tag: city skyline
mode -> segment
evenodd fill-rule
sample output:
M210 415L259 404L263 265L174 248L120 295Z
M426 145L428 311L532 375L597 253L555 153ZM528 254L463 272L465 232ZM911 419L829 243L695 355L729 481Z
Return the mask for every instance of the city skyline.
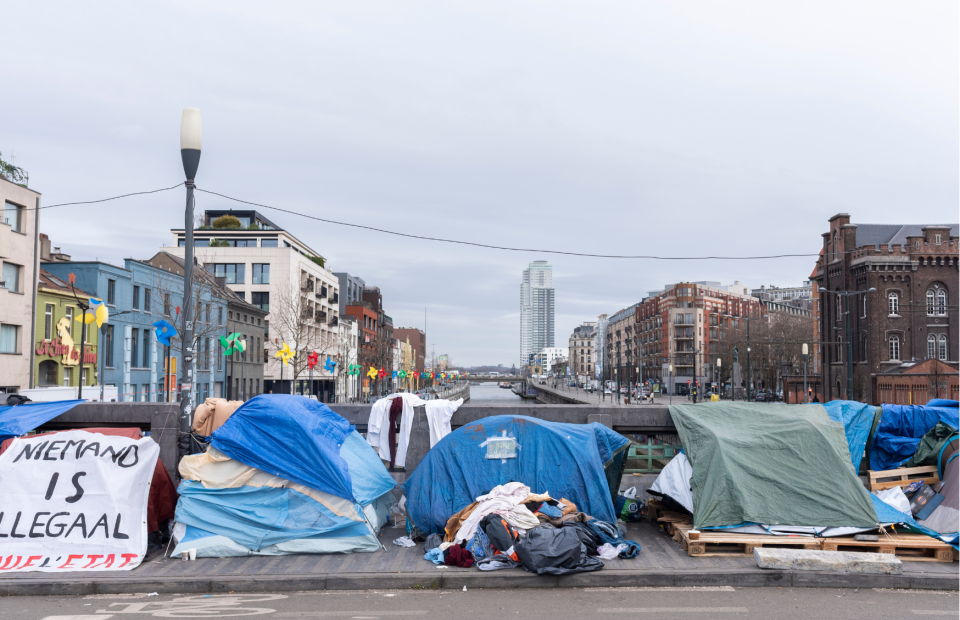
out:
M555 346L555 290L553 286L553 274L552 265L546 261L532 261L523 272L520 290L520 365L527 364L530 356L539 353L546 348Z
M871 223L955 222L960 162L956 4L931 5L921 16L908 5L806 3L796 7L743 3L612 3L605 9L488 3L479 8L398 6L385 13L348 5L291 4L265 29L257 4L189 6L10 5L4 15L19 26L6 34L8 48L34 51L0 69L4 83L29 85L4 101L9 122L0 138L3 157L25 168L44 205L89 200L172 186L184 177L178 145L181 110L191 106L203 110L204 143L197 187L312 216L427 237L581 253L675 256L814 254L784 259L700 261L619 260L500 251L384 235L262 209L327 258L334 271L356 274L382 288L395 324L421 328L428 307L430 340L462 364L513 363L517 356L517 275L530 261L548 259L556 272L556 332L563 341L575 326L637 303L648 290L683 279L797 286L814 270L823 221L841 211ZM41 211L41 230L77 260L148 259L184 221L182 193L178 191ZM197 210L249 208L223 198L197 192ZM500 41L494 54L483 42Z

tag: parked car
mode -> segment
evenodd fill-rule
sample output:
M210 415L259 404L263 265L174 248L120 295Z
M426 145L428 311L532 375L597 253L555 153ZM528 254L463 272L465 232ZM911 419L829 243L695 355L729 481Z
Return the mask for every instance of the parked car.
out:
M568 387L577 387L577 386L576 382L572 381L571 380L568 384Z

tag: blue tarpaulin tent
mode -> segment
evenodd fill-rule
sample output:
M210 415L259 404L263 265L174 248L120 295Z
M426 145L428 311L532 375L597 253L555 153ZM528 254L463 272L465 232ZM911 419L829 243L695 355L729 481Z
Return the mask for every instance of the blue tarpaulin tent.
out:
M19 437L64 413L84 401L80 400L29 403L13 406L0 406L0 442L13 437Z
M407 499L406 506L410 520L424 534L441 533L450 517L496 486L513 481L522 482L535 493L548 493L554 498L565 498L576 504L580 511L607 522L616 522L608 476L609 470L616 470L611 479L619 480L629 440L601 424L575 424L555 423L524 416L493 416L460 428L446 436L431 449L402 487ZM510 437L516 442L515 458L488 458L488 439Z
M831 420L843 424L845 434L848 444L854 471L858 472L863 458L868 439L878 407L854 401L837 400L829 402L824 405Z
M202 558L234 555L373 551L379 548L377 534L394 502L391 490L397 485L377 455L349 423L325 405L297 395L260 395L243 404L214 434L208 453L185 458L180 471L188 474L181 486L176 518L183 527L175 533L178 543L175 554L192 547Z
M880 421L872 438L870 449L870 468L875 471L887 470L897 468L911 458L916 451L922 437L940 421L945 423L955 429L960 428L958 421L958 401L935 399L924 405L882 405L883 412Z

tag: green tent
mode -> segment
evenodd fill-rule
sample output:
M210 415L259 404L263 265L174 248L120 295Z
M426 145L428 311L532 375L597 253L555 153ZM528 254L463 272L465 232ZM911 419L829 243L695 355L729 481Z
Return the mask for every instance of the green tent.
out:
M691 483L694 509L694 526L698 528L733 526L748 523L780 525L876 528L877 521L871 498L853 470L843 425L830 419L825 408L821 404L789 405L721 401L671 406L670 412L692 467Z

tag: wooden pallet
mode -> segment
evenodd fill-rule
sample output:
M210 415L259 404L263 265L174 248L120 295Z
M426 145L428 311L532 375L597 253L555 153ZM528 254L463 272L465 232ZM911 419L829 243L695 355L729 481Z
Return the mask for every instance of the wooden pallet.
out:
M704 557L752 557L754 548L758 547L771 548L793 548L819 550L821 543L819 538L800 536L785 536L730 533L718 533L710 531L701 531L698 540L690 540L688 529L678 529L683 549L687 551L689 556Z
M895 555L901 560L952 562L955 558L955 551L951 545L925 535L919 534L901 533L903 534L880 534L878 542L857 541L850 537L835 537L822 539L821 550L878 553L886 553Z
M932 486L939 481L938 470L936 466L920 466L922 467L904 468L878 471L868 470L868 487L870 491L883 490L897 486L906 487L916 481L921 480Z

